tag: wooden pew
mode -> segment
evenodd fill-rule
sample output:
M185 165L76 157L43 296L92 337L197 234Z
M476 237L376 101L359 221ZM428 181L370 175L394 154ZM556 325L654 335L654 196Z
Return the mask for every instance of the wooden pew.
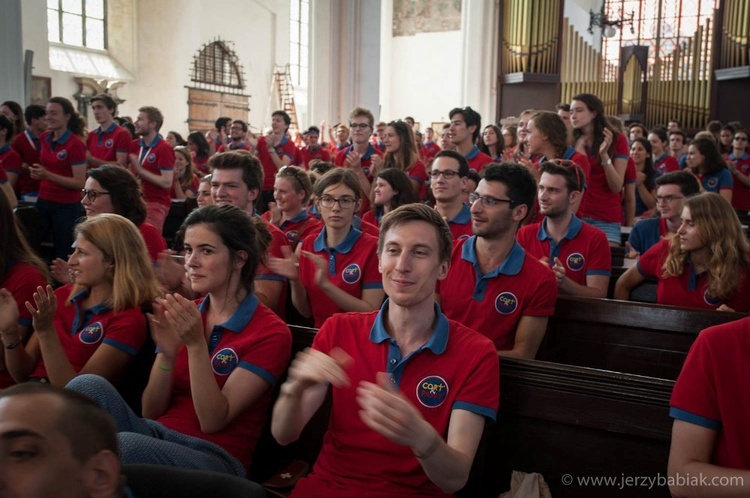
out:
M587 496L669 497L666 486L643 487L629 486L619 490L619 482L612 486L581 486L576 479L582 477L658 476L666 474L672 422L668 415L668 405L673 385L673 381L532 360L501 359L501 401L499 422L488 427L477 461L477 479L470 482L472 496L496 496L509 487L509 477L512 470L541 473L550 487L552 497L559 498ZM566 474L573 477L573 483L568 485Z
M560 296L557 301L555 313L549 320L546 335L537 357L541 360L675 380L678 376L687 353L695 338L702 329L746 317L745 313L728 313L613 300L597 300L564 296Z

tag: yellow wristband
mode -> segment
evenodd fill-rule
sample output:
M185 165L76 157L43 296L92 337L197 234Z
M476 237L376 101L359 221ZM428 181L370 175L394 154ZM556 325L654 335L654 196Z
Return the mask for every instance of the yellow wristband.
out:
M171 371L172 369L172 367L166 367L161 364L157 364L157 366L160 370L165 371Z

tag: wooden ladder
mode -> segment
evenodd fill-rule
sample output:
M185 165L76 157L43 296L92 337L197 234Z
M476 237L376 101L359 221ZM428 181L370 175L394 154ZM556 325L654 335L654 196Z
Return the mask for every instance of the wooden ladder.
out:
M289 64L282 66L276 66L274 73L274 83L281 109L289 115L291 120L290 128L299 130L298 120L294 98L294 89L292 84Z

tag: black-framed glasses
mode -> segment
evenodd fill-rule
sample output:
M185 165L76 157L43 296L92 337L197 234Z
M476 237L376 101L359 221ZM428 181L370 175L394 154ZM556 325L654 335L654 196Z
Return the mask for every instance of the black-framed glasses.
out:
M101 191L82 189L81 192L81 200L85 199L87 196L91 202L94 202L98 196L103 195L110 195L110 193L108 192Z
M657 195L656 194L655 199L657 203L662 202L670 203L672 201L685 198L685 196L679 195L667 195L663 196Z
M370 126L370 125L366 123L350 123L350 128L354 130L355 129L359 129L363 130L371 127Z
M469 194L469 202L472 204L479 200L484 207L494 207L502 203L508 203L512 209L515 205L516 201L512 199L500 199L492 196L486 195L480 195L475 193Z
M335 198L328 195L324 195L319 198L319 202L322 207L329 208L333 208L336 203L338 203L341 209L347 209L351 208L355 205L357 198L350 196L343 196L339 198Z
M447 181L459 175L459 172L451 170L430 170L430 178L437 179L441 174Z

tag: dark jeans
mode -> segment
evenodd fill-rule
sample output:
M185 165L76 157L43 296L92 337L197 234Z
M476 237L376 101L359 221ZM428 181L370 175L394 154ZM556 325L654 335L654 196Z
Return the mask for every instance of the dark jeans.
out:
M71 248L74 240L73 233L74 228L78 219L85 215L79 202L73 203L61 203L39 199L36 204L36 208L39 213L40 221L39 227L42 241L51 239L54 249L54 257L67 260L68 255L72 252Z

